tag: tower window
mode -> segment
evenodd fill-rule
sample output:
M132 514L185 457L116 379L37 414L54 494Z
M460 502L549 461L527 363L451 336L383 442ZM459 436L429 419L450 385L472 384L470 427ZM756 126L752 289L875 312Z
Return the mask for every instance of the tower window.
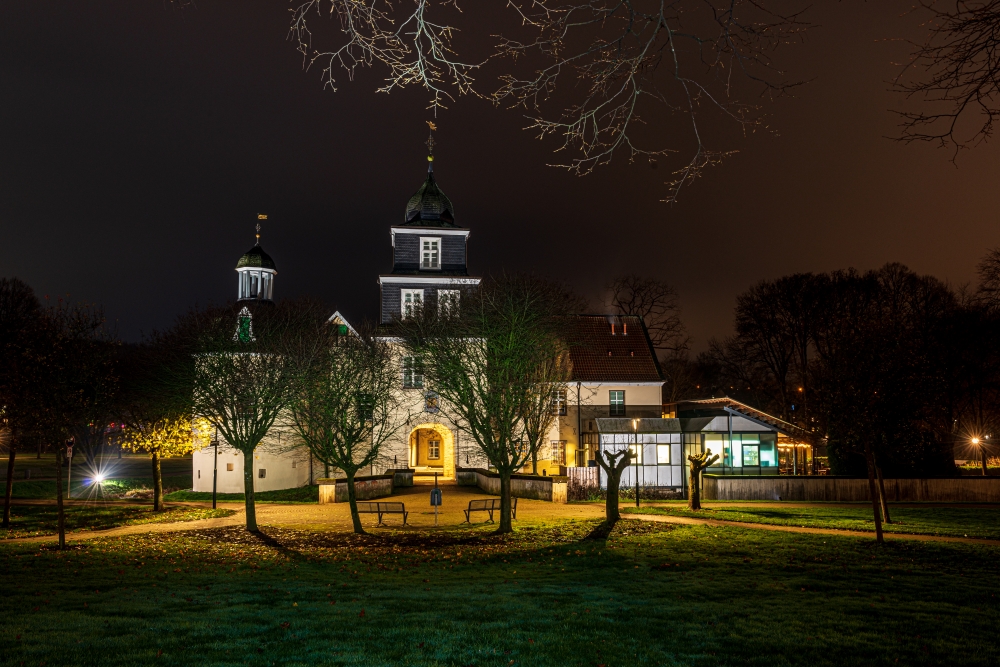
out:
M415 309L423 305L423 295L424 291L421 289L401 289L401 314L404 318L412 316Z
M423 270L440 270L440 252L441 238L420 237L421 255L420 268Z

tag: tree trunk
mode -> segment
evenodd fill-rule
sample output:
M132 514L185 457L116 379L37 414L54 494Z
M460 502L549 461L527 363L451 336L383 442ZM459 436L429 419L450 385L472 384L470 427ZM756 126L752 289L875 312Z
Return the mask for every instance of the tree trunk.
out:
M689 510L701 510L700 493L700 475L701 469L694 461L690 461L689 464Z
M884 485L884 482L881 468L876 461L875 464L875 470L877 479L883 523L890 524L892 523L887 502Z
M538 475L538 466L537 449L532 451L532 474Z
M256 520L254 493L254 478L253 451L248 454L244 452L244 481L246 524L247 531L255 533L259 532Z
M985 447L980 442L980 453L982 472L982 476L987 476L987 455Z
M867 464L870 494L873 507L873 513L876 531L876 538L878 545L883 543L883 536L878 486L875 478L874 461L873 455L870 444L866 439L864 448Z
M11 429L9 448L9 455L7 469L7 475L5 489L5 500L2 524L2 528L8 528L10 524L10 510L12 491L13 478L15 467L16 445L16 432L14 428Z
M56 475L57 497L58 535L59 550L65 549L65 517L63 500L62 481L62 466L64 450L61 446L56 448Z
M154 450L151 455L154 484L154 511L158 512L163 510L163 491L160 458L159 452Z
M512 532L511 509L511 472L499 471L500 475L500 484L501 502L500 519L496 534L504 534Z
M355 486L355 479L356 471L345 471L347 478L348 497L353 527L355 534L366 534L362 525L357 507L357 500ZM336 492L336 485L333 491Z
M621 517L619 508L620 494L620 484L621 470L610 467L605 470L607 477L606 512L606 523L613 524L619 521Z

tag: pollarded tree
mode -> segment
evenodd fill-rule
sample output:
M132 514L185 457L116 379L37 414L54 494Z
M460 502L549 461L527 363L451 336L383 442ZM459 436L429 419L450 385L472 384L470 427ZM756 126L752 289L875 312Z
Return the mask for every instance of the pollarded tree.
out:
M407 415L401 410L399 360L390 343L374 336L371 328L365 327L356 332L327 323L313 339L302 339L297 351L288 353L297 368L298 381L288 412L290 425L314 457L326 465L340 470L346 475L350 509L355 533L364 534L357 507L355 477L359 471L377 462L383 447L407 421Z
M296 366L287 354L301 346L300 340L315 336L325 320L322 307L301 300L248 306L238 303L233 306L196 311L183 318L169 338L176 350L187 350L175 359L172 370L173 382L192 388L192 413L196 419L204 419L217 428L229 444L244 456L244 485L247 531L257 532L254 493L254 453L283 412L287 410L294 395L296 383Z
M524 417L530 412L531 396L537 396L539 387L552 386L551 370L563 367L556 361L566 350L558 334L558 321L553 317L550 287L542 281L525 276L505 276L484 282L477 291L466 294L457 313L441 317L429 311L417 312L400 324L408 354L422 361L426 384L439 395L441 411L473 439L500 476L501 508L498 533L511 532L511 476L531 459L531 449L526 446Z
M719 459L719 454L712 454L710 450L707 450L700 454L693 454L688 456L689 464L690 468L689 473L689 510L701 510L701 473Z

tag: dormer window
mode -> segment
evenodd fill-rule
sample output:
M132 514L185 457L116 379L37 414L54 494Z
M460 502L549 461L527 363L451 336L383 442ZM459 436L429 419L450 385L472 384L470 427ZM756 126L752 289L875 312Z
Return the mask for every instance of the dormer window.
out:
M440 270L440 257L441 237L421 237L420 240L420 266L421 270Z

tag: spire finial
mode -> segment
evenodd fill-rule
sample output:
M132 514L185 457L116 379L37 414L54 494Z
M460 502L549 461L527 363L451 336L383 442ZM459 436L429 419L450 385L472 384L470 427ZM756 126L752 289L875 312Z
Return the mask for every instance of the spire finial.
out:
M256 227L256 236L257 244L259 245L261 227L260 220L267 220L267 214L258 214L257 218L258 220Z
M433 132L438 129L433 121L425 121L429 127L429 136L427 141L425 142L428 148L428 171L433 172L433 163L434 159L433 150L436 143L433 136Z

